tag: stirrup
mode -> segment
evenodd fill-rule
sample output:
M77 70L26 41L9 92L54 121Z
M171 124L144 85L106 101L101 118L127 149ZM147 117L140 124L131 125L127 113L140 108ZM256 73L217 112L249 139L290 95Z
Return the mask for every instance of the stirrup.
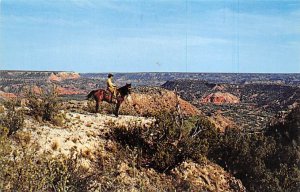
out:
M113 103L117 104L117 102L118 102L116 97L112 94L111 97L110 102Z

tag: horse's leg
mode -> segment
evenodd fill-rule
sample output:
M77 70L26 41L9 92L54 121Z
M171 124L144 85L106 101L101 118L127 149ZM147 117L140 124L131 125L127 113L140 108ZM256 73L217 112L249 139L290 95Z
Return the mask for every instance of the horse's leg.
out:
M118 100L117 104L116 105L115 113L114 113L117 118L119 115L119 110L121 105L123 101L124 100Z
M115 112L114 113L117 118L118 116L118 115L121 103L119 100L116 105Z
M99 106L102 99L100 96L100 98L98 97L94 100L96 100L96 106L95 111L96 109L95 113L98 113L99 111Z
M95 113L98 113L99 109L99 100L97 98L96 101Z

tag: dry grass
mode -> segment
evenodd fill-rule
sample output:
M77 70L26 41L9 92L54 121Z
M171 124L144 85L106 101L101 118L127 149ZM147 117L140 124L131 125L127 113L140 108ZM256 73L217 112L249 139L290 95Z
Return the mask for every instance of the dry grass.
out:
M87 137L96 137L97 135L94 131L90 131L86 133Z
M31 134L29 132L25 132L21 131L23 132L18 132L14 135L14 139L20 144L22 145L20 146L26 146L30 144L31 140Z
M51 149L55 151L58 150L59 146L59 142L57 141L53 141L51 145Z
M0 105L0 114L4 113L5 111L5 110L4 106Z
M91 149L87 148L86 148L82 151L82 155L83 157L91 160L94 159Z
M74 137L70 140L74 143L78 143L76 142L80 139L78 137Z

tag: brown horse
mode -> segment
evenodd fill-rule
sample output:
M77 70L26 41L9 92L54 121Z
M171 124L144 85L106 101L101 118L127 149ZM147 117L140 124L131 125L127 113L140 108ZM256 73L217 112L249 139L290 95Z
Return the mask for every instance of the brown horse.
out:
M96 103L96 114L99 110L99 106L100 102L105 101L109 103L113 103L111 99L112 95L110 92L103 89L97 89L99 90L94 90L90 92L87 96L87 100L88 99L92 97L95 99ZM131 84L126 84L126 85L122 87L117 89L117 96L116 101L117 99L116 107L114 113L115 116L118 117L119 109L126 96L128 96L131 92Z

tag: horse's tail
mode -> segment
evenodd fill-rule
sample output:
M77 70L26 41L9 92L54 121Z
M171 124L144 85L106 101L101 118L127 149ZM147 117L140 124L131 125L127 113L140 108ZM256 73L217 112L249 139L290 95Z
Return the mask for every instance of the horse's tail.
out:
M87 99L90 99L95 93L96 92L99 90L94 90L92 91L87 95Z

